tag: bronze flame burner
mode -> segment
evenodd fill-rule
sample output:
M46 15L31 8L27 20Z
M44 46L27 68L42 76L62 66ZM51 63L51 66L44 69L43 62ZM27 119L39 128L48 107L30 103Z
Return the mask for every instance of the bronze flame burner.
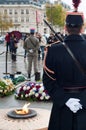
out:
M16 111L20 112L21 111L23 110L21 109L16 109L16 110L12 110L7 113L7 116L11 118L18 119L24 119L31 118L35 116L37 116L37 112L35 110L31 109L29 109L28 113L23 114L25 113L16 113Z

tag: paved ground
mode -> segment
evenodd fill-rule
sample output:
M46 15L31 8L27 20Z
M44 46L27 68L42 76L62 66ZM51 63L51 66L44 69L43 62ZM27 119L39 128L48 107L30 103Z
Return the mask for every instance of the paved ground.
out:
M2 110L0 110L0 117L3 117L1 118L0 119L0 130L38 130L42 128L47 128L49 120L50 112L50 111L43 109L34 108L33 110L38 114L32 118L22 119L16 119L10 118L6 115L11 113L12 115L11 111L12 112L14 113L12 109L5 109L5 112L2 108ZM30 110L32 110L31 108Z
M2 74L6 72L6 66L7 68L7 72L10 73L15 73L16 71L20 71L24 74L27 75L27 60L25 63L23 55L24 54L24 50L21 44L19 44L18 50L17 54L18 54L16 63L14 63L11 61L10 54L8 54L7 66L6 63L6 54L2 52L5 52L6 48L4 45L0 45L0 78L4 78L2 77L6 75ZM15 95L12 95L7 97L1 98L0 99L0 108L1 112L2 110L6 111L4 110L9 110L15 108L21 108L26 102L27 104L27 101L21 100L16 100L14 96ZM50 111L52 106L52 103L50 102L31 102L30 108L42 109L45 110L45 109ZM41 73L41 77L42 77L42 73L43 67L41 66L43 66L41 61L39 61L39 69ZM0 123L0 128L1 126L0 130L6 130L8 129L5 129L1 127L2 125L2 123ZM12 126L8 126L9 129L8 130L12 130L11 127ZM32 80L34 80L34 77L32 77ZM20 130L16 128L15 130ZM35 129L31 129L29 130L33 130ZM21 130L23 130L22 128ZM4 54L1 54L2 53ZM20 55L22 56L19 56ZM33 71L32 72L33 74Z
M24 63L24 56L23 58L24 52L24 50L21 44L19 44L19 46L17 50L17 61L16 62L12 62L11 59L10 54L8 54L7 63L6 60L6 53L2 53L6 51L6 47L2 44L0 44L0 77L3 77L3 73L5 73L6 72L6 68L7 68L7 72L9 73L15 73L16 71L20 71L25 74L27 74L27 64L28 66L27 61L26 59ZM42 63L40 60L38 66L39 64L39 72L40 70L42 75ZM33 69L32 72L33 74Z

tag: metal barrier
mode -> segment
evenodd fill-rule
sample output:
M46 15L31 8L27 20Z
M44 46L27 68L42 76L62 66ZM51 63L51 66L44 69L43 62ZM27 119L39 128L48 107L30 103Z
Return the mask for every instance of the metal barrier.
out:
M4 54L6 52L4 51L0 53L0 55Z

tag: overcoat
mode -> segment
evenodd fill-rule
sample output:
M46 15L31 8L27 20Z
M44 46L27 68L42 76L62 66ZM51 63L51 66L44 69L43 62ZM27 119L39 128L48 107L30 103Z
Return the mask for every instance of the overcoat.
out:
M53 104L49 123L48 130L86 130L86 122L85 124L86 118L86 74L81 72L74 61L65 48L61 43L57 43L59 44L53 44L45 49L47 50L45 55L44 66L43 79L43 83L48 92L51 97ZM64 41L68 46L76 58L84 69L85 71L86 69L86 42L84 38L80 35L68 35L64 40ZM82 104L83 109L79 110L78 112L74 114L65 104L68 100L70 98L76 98L80 99L80 103ZM69 90L73 89L77 91L71 92L73 91L66 91L65 88L66 88Z

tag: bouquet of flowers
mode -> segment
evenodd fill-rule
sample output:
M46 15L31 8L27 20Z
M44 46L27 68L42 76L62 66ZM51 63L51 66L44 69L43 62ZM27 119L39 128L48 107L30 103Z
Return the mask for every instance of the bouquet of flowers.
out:
M17 90L15 94L16 99L29 99L33 101L37 101L35 100L41 101L45 101L50 100L50 97L45 89L43 85L43 83L29 82L26 83L17 89Z
M15 88L15 87L11 79L6 79L2 78L1 80L0 78L0 96L3 97L1 96L6 96L12 94Z
M25 81L25 76L23 74L19 73L20 74L14 73L16 74L10 74L6 76L4 76L4 79L11 79L14 85L17 85L22 82Z

